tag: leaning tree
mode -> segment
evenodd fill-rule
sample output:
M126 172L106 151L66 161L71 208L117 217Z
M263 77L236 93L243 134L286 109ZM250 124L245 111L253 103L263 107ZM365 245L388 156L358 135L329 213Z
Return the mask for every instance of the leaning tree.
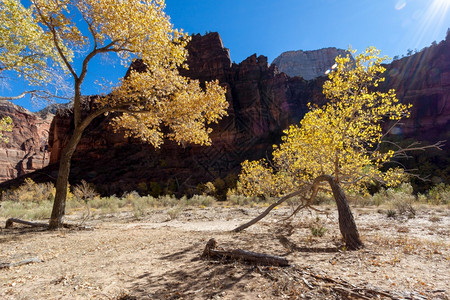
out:
M96 117L113 112L119 113L112 122L116 129L124 129L128 135L137 137L158 147L166 137L180 143L191 142L206 145L210 144L209 134L211 130L208 124L216 122L226 114L227 103L224 89L216 82L205 83L205 88L201 88L198 81L185 78L178 73L178 69L185 67L187 52L185 47L189 40L188 36L181 31L174 29L169 18L164 11L166 3L162 0L31 0L27 11L31 12L30 19L44 34L52 54L47 59L61 65L71 78L73 86L73 121L74 127L69 139L61 154L56 185L56 193L49 226L53 228L61 227L63 223L71 158L85 129ZM145 66L145 72L133 72L108 94L98 98L89 105L89 110L83 111L86 99L83 95L82 85L85 81L90 63L96 57L109 54L117 55L123 65L128 66L135 59L139 59ZM18 4L19 0L7 0ZM20 37L21 31L13 33ZM6 18L14 16L10 13Z
M242 171L239 177L239 188L245 195L260 196L284 196L255 219L235 229L240 231L255 223L266 215L277 205L294 196L300 196L303 201L296 211L312 204L320 189L331 192L336 202L339 216L339 227L347 248L353 250L363 247L356 225L347 200L345 191L364 191L368 185L379 182L387 186L398 185L405 177L406 173L400 168L381 168L397 156L404 155L406 150L413 150L417 147L400 148L396 150L382 151L380 147L385 137L398 123L400 119L409 116L410 105L399 103L394 90L383 92L377 91L378 84L385 79L380 75L386 70L380 63L387 57L379 57L379 50L369 46L365 52L357 55L353 61L349 53L346 57L336 57L336 63L323 87L323 92L328 101L324 106L320 107L309 104L310 110L301 121L299 125L292 125L285 132L280 145L274 147L273 160L245 161L242 165ZM388 123L391 128L383 132Z

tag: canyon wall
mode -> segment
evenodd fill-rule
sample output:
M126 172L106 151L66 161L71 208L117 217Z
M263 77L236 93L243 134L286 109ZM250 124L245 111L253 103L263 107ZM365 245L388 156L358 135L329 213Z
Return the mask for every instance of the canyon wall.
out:
M311 80L325 75L325 72L333 66L335 62L335 58L340 55L345 56L347 55L348 51L331 47L310 51L304 51L300 50L296 51L288 51L283 53L274 60L272 64L277 66L280 71L285 73L291 77L298 76L303 78L306 80Z
M282 132L289 124L298 123L307 111L307 102L323 104L322 86L325 80L325 75L308 81L299 76L291 77L280 71L276 64L269 65L266 56L252 55L239 64L232 63L228 51L223 45L218 33L210 33L204 36L194 35L189 45L189 70L181 70L184 75L204 81L218 79L221 85L227 88L227 99L229 103L228 115L215 126L211 137L213 142L211 147L192 145L181 147L169 141L158 149L131 138L125 138L122 132L114 133L109 125L112 115L97 118L87 129L74 155L71 172L71 182L76 183L83 179L95 184L102 194L120 194L127 191L136 190L147 194L156 183L164 192L193 193L199 183L221 179L227 181L239 174L241 162L247 159L257 159L271 155L273 145L280 142ZM387 78L381 89L395 88L401 101L413 103L412 118L402 123L395 131L395 138L405 139L409 137L432 142L449 137L450 101L450 37L444 41L410 57L395 61L387 67ZM50 128L49 145L52 163L56 163L73 127L70 115L58 113L54 119ZM39 173L57 177L57 166L52 165ZM48 180L48 176L34 174L36 180Z
M9 139L8 143L0 142L0 182L6 181L42 168L48 165L49 161L49 153L47 147L48 132L53 116L54 115L48 115L42 118L38 115L31 112L8 101L0 101L0 118L8 116L12 118L14 126L12 132L5 132L3 135Z

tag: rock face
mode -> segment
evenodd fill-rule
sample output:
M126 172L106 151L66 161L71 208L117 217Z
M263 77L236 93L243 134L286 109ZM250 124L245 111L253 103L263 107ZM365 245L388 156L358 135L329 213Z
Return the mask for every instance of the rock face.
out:
M87 128L74 155L70 178L72 184L84 179L95 184L98 191L104 194L120 194L126 191L137 190L143 193L152 192L157 184L163 192L193 193L199 183L221 179L227 182L240 171L240 163L247 159L257 159L268 156L272 151L272 145L280 142L282 132L289 124L298 123L307 111L307 102L323 104L322 86L326 78L322 77L307 81L301 77L290 77L285 73L279 71L276 64L269 65L265 56L252 55L239 64L233 64L217 33L211 33L204 36L194 35L188 47L189 53L188 62L190 69L182 71L184 75L204 81L218 79L227 90L227 99L230 104L227 117L220 121L212 133L212 147L192 145L181 147L169 141L159 149L124 136L122 132L114 133L108 124L112 116L98 118ZM401 101L414 103L413 118L397 128L396 133L403 138L410 137L432 141L449 134L450 56L450 37L445 41L411 57L394 62L388 66L387 79L381 89L396 88ZM57 114L50 127L49 147L51 151L51 163L57 162L73 125L70 114ZM57 166L50 166L40 172L57 177ZM48 177L39 179L40 174L33 174L36 180L48 180ZM333 60L335 55L328 55L323 55ZM336 48L329 53L337 53Z
M0 143L0 182L6 181L42 168L48 165L49 161L49 153L47 147L48 132L53 115L49 116L44 119L33 113L12 103L7 101L4 101L0 103L0 118L8 116L12 118L14 127L12 132L6 132L5 136L9 138L9 143Z
M347 55L348 51L331 47L318 50L308 51L304 51L300 50L296 51L288 51L283 53L274 60L272 64L277 66L280 71L285 73L291 77L298 76L303 78L306 80L311 80L324 75L327 70L335 63L335 58L340 55L345 56Z
M403 58L392 62L387 68L386 82L380 87L386 90L390 88L395 89L399 99L406 103L410 103L413 105L411 117L402 122L402 126L398 128L397 134L422 140L433 142L440 140L447 140L446 148L449 149L450 133L450 34L446 39L437 45L426 48L420 52L408 57Z

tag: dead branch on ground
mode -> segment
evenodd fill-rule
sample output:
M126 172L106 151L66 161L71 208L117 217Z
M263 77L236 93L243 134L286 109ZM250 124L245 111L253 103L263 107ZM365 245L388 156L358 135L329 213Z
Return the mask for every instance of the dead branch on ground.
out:
M214 239L210 239L207 243L205 248L201 257L208 259L230 259L236 261L244 261L249 263L261 265L280 266L289 266L288 260L282 257L278 256L261 253L258 253L239 249L231 250L225 250L217 248L217 243Z
M34 222L27 221L15 218L10 218L6 220L5 229L7 229L13 227L14 223L22 224L27 225L33 227L39 227L48 229L49 228L49 224L48 223ZM64 223L63 226L64 228L71 229L92 230L92 227L88 226L83 226L83 222L79 225L70 224Z
M0 269L7 268L9 268L23 265L31 263L37 263L42 262L38 257L34 257L34 258L25 259L18 262L10 263L0 263Z
M6 220L5 228L7 229L12 227L14 223L17 223L27 225L34 227L48 227L48 224L46 223L32 222L19 219L15 218L10 218Z

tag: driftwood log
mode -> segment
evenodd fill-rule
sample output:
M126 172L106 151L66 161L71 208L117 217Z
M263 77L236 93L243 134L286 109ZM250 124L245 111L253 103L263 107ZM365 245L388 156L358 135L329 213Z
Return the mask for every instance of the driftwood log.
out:
M31 222L18 219L14 218L10 218L8 219L7 220L5 226L6 229L12 227L14 223L17 223L27 225L34 227L48 227L48 224L46 223Z
M40 227L49 229L49 225L48 223L34 222L27 221L15 218L10 218L6 220L5 229L7 229L13 227L14 222L15 223L27 225L33 227ZM80 225L63 223L62 226L63 228L85 230L92 230L92 227L88 226L84 226Z
M215 239L210 239L207 243L202 255L202 258L209 259L229 260L240 261L244 261L248 263L261 265L280 266L289 266L288 260L282 257L278 256L259 253L238 249L232 250L225 250L217 248L217 243Z

